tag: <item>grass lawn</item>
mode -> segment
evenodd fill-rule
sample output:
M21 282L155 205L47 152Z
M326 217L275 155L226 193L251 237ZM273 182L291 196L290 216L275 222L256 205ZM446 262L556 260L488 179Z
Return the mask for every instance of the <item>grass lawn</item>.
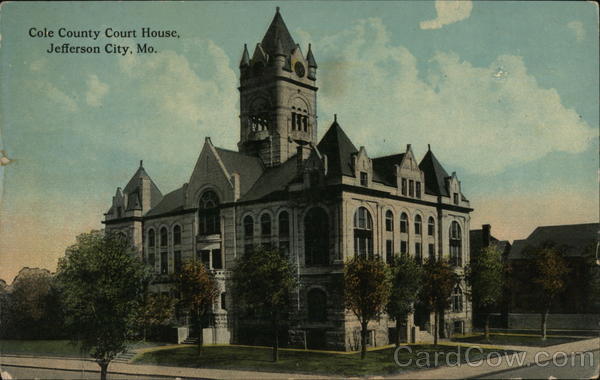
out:
M73 357L87 357L87 354L82 354L77 346L73 345L67 340L0 340L0 354L14 354L37 355L50 356Z
M554 336L548 337L543 341L539 335L521 335L499 334L490 333L490 342L488 342L483 334L479 335L460 338L453 338L452 340L456 342L473 343L499 345L512 345L521 346L544 347L576 341L582 338L566 337L563 336L559 337Z
M441 345L434 349L434 345L411 345L413 353L402 350L399 356L400 362L406 363L412 358L413 364L406 367L399 367L394 360L394 348L381 349L368 352L365 360L360 360L360 354L325 353L305 351L280 350L280 358L277 363L271 362L271 349L260 347L218 346L205 346L203 352L199 355L196 346L187 346L150 351L142 354L134 359L135 363L166 365L185 367L250 370L277 372L323 374L349 376L385 374L397 373L405 369L417 369L416 360L429 353L433 367L434 352L438 352L438 360L439 364L445 363L444 356L450 352L457 353L457 347ZM493 350L484 350L484 354L494 351L504 354L513 351ZM461 358L464 358L465 347L460 347ZM471 355L470 360L476 360L475 355Z

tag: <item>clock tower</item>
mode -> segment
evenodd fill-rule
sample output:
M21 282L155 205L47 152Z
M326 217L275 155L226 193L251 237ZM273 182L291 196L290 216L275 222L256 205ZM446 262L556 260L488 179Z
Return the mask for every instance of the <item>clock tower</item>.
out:
M316 144L317 134L316 70L317 66L310 44L305 56L294 41L287 28L280 13L278 7L274 18L261 42L257 44L251 57L245 44L240 65L240 140L237 146L242 153L259 156L267 167L280 165L297 152L298 145Z

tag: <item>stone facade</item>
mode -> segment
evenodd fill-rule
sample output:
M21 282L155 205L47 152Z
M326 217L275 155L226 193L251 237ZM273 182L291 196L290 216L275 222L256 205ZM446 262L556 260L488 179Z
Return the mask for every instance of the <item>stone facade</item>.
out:
M184 260L201 260L217 274L222 294L214 308L213 335L216 341L242 343L251 340L247 330L252 323L238 318L229 286L230 270L246 251L258 245L276 246L286 252L297 269L299 285L292 296L295 306L286 337L290 346L353 350L360 346L359 323L344 307L341 286L344 262L356 254L379 255L386 261L403 252L424 259L430 257L450 259L460 274L469 259L470 203L464 196L456 174L448 175L430 149L419 163L408 145L404 153L382 157L370 157L364 147L356 148L336 120L317 144L316 62L310 46L305 57L289 33L278 11L262 41L258 44L251 58L245 46L240 65L240 133L239 152L218 148L207 138L188 182L180 188L163 196L141 166L124 190L118 189L104 222L107 230L120 232L129 238L141 256L158 273L152 289L157 292L171 292L170 277ZM454 309L445 313L446 331L468 332L471 327L470 307L464 282L458 287ZM387 345L394 322L384 315L369 324L371 345ZM429 328L431 315L419 317L421 331Z

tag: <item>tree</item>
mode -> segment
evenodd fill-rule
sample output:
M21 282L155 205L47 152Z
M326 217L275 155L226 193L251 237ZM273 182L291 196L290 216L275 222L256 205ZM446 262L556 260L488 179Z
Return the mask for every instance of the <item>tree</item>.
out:
M157 294L153 294L146 290L139 312L137 319L137 322L141 330L141 334L144 341L147 339L148 331L158 326L163 325L173 318L175 311L175 307L176 299L167 295Z
M185 264L177 276L177 288L180 294L180 305L189 311L191 316L192 327L198 335L198 350L201 351L203 346L203 329L207 322L207 318L210 314L214 303L219 295L219 290L217 282L213 275L202 262L190 261Z
M420 290L422 281L422 267L411 257L407 255L402 255L395 258L391 270L391 291L389 300L386 306L386 312L396 320L396 346L400 346L400 330L403 322L406 322L409 314L414 311L414 304L418 298L418 294Z
M446 261L440 260L433 260L429 259L424 266L423 279L423 285L420 294L421 302L430 310L434 311L434 344L437 345L438 343L440 324L440 318L444 310L450 306L450 298L454 288L458 282L458 277L454 272L452 268Z
M109 364L118 354L126 350L126 341L133 331L143 289L142 284L145 271L141 262L129 249L129 244L123 239L112 234L105 234L99 230L77 236L76 244L66 249L66 256L59 260L57 276L63 296L64 308L66 312L66 323L73 341L79 342L82 349L89 352L101 368L101 379L106 379Z
M489 342L489 321L491 310L494 306L497 306L503 295L505 274L502 258L502 253L497 246L492 245L482 249L472 262L466 269L466 279L471 290L470 295L475 306L486 314L485 321L485 337Z
M347 309L353 312L360 322L361 328L361 359L365 359L367 342L368 322L374 319L384 310L389 298L391 287L389 269L380 258L376 256L369 258L360 255L351 259L345 264L344 273L344 284L345 304Z
M553 302L558 295L565 290L566 282L566 276L570 271L565 260L556 246L552 244L542 244L540 247L527 249L527 254L530 258L532 267L533 281L539 303L539 307L541 315L541 336L544 341L547 336L547 317Z
M252 311L256 317L266 319L270 322L272 330L272 358L275 363L278 359L279 333L280 323L288 316L290 305L290 294L296 287L295 269L291 262L282 251L275 249L268 249L261 247L251 252L246 252L238 261L233 271L233 289L234 297L241 307Z

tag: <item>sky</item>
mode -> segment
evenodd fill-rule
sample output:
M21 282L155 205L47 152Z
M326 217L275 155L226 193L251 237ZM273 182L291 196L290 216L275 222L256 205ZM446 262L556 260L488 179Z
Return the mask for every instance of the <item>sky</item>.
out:
M584 1L516 2L466 1L304 2L201 2L3 3L0 9L0 146L13 161L0 168L0 278L10 282L22 266L55 269L57 260L78 234L99 228L117 187L125 185L143 159L145 168L164 194L188 181L206 135L218 146L235 150L239 135L239 62L245 42L251 51L262 38L278 6L294 38L305 54L310 42L317 62L319 137L323 135L337 113L339 123L357 146L364 145L371 157L404 151L409 143L419 160L429 145L449 173L456 171L466 197L471 201L473 230L488 222L495 237L510 240L525 238L536 226L592 222L599 220L598 6ZM59 45L66 42L75 45L115 45L135 47L137 43L147 43L157 50L150 54L62 54L46 52L52 42ZM29 37L30 28L57 30L62 27L73 31L138 30L136 38L100 37L96 40L52 37ZM139 29L145 27L155 30L176 30L179 38L141 38Z

